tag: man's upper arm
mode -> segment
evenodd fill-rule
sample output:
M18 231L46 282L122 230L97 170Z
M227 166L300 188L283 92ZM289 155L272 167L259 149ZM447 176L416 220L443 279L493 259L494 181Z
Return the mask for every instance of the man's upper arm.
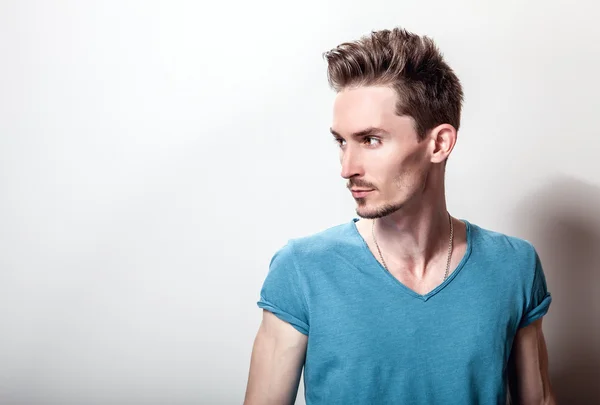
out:
M298 386L305 358L307 342L308 337L297 330L293 326L279 318L267 310L263 310L263 319L255 340L252 353L249 375L244 405L252 405L256 404L265 405L276 405L293 404L297 394Z
M298 385L304 363L310 325L309 309L306 291L306 277L300 266L302 262L295 254L294 241L291 240L273 255L269 265L269 270L260 292L260 298L257 304L263 311L263 319L255 340L252 353L248 383L245 399L245 405L293 404L297 394Z
M531 404L542 405L555 405L555 399L550 384L548 368L548 355L545 340L542 329L542 317L528 325L518 330L513 343L509 363L509 384L511 404L527 405Z

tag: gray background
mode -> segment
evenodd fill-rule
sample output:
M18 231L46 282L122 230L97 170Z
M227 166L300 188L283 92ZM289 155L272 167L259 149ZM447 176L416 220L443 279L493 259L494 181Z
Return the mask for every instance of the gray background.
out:
M598 128L600 53L599 7L591 1L437 1L305 1L301 2L49 1L2 0L0 12L0 404L239 404L243 401L252 344L262 314L255 304L273 252L291 238L315 232L355 217L354 203L341 177L336 148L329 133L333 92L328 89L322 52L372 30L400 26L433 37L463 82L466 97L461 132L447 170L449 212L488 228L531 240L539 250L554 301L545 323L553 382L561 404L600 404L600 295L600 132Z

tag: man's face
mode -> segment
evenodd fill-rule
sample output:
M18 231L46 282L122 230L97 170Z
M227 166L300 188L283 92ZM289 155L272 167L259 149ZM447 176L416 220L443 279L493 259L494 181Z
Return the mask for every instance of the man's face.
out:
M348 180L347 186L351 189L373 190L362 194L357 193L353 195L357 203L357 214L364 218L377 218L391 214L411 202L417 200L423 190L431 164L429 153L431 142L427 140L419 142L412 117L398 116L395 112L397 96L393 88L383 87L359 87L338 92L334 105L332 132L340 145L341 176Z

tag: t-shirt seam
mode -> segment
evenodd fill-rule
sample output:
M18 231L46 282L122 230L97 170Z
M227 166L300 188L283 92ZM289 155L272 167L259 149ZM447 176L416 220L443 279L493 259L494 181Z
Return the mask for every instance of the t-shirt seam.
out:
M290 251L295 274L298 281L298 286L300 290L300 293L306 314L307 316L306 323L308 326L309 331L310 329L310 308L308 304L306 292L304 290L303 283L300 276L299 267L294 247L294 240L289 240Z
M529 319L529 314L533 308L530 308L532 304L533 300L534 290L536 283L536 278L538 277L537 264L537 253L532 243L528 241L524 241L529 245L529 247L532 253L532 260L533 262L530 268L533 268L533 275L531 285L529 289L529 294L526 300L525 311L523 315L521 320L517 323L517 329L526 321Z
M527 315L528 315L532 308L530 308L532 304L534 295L534 290L536 283L536 279L538 278L537 259L537 254L532 244L530 242L530 246L532 250L533 256L532 254L533 264L533 274L532 283L530 288L529 301L527 306L528 308Z

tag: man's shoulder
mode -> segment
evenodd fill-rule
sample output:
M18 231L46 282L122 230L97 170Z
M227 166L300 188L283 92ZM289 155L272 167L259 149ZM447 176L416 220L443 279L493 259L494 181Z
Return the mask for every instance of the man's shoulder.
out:
M521 259L529 261L536 255L535 247L532 242L522 237L487 228L476 224L470 223L474 248L477 248L479 251L502 257L506 260L516 260Z
M326 260L337 253L343 254L361 247L361 242L364 243L355 227L354 220L324 227L320 230L307 234L288 238L286 243L282 248L278 250L277 255L285 255L303 261L317 261Z
M288 243L293 244L294 250L300 253L311 253L311 254L328 251L332 249L351 246L359 244L360 238L357 232L354 224L354 220L324 227L320 230L304 235L291 238Z
M300 274L313 275L318 273L317 269L333 270L333 264L341 261L332 261L333 256L339 259L351 257L361 246L361 239L352 220L347 222L327 227L313 233L289 238L286 244L276 251L271 261L271 268L284 268L288 269L295 268Z

